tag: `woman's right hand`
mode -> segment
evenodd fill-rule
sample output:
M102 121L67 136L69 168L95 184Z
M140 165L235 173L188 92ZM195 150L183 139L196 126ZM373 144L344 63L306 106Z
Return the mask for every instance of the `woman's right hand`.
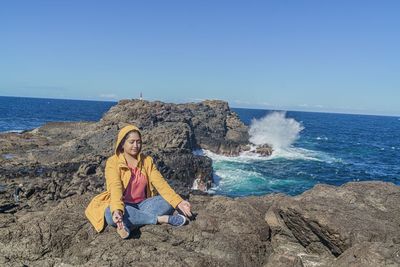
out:
M112 216L113 222L117 224L118 229L122 229L123 227L123 223L122 221L123 215L121 210L118 210L114 211Z
M186 217L190 217L192 216L191 209L191 205L188 201L184 200L180 202L177 207Z

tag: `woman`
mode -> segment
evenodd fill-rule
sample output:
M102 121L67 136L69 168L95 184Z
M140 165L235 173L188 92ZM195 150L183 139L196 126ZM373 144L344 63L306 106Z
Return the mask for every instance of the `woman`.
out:
M106 163L105 174L107 191L96 196L90 203L85 212L86 216L98 232L102 231L105 225L105 221L109 225L116 227L119 235L124 239L129 237L130 230L134 227L150 224L163 224L167 223L174 226L183 226L186 222L186 217L192 216L190 203L182 199L168 184L157 169L151 157L142 155L141 153L142 143L141 134L138 128L132 125L128 125L121 129L118 136L115 148L115 154L109 158ZM172 215L175 208L179 209L185 216L178 214Z

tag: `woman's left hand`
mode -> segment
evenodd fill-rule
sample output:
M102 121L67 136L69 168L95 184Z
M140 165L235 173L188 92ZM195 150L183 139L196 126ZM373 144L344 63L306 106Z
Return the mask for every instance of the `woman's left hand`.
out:
M182 201L178 204L177 208L179 208L183 214L187 217L191 217L192 216L191 209L191 205L188 201L184 200Z

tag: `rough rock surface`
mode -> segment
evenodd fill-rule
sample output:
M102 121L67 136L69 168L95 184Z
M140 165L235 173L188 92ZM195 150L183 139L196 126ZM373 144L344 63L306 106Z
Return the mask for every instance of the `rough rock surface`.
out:
M180 229L166 225L146 226L140 228L130 240L121 240L113 228L108 227L98 235L85 218L83 211L93 194L74 195L63 200L57 205L49 206L43 211L30 212L25 210L17 213L4 213L0 215L0 266L184 266L400 266L400 209L398 204L400 200L400 187L388 183L378 182L374 183L360 182L337 187L325 185L319 185L299 196L291 197L280 194L275 194L259 197L232 198L217 196L190 195L190 200L197 215L196 219Z
M339 187L324 185L318 185L299 196L293 197L279 196L269 208L266 214L266 221L272 232L271 242L274 252L270 255L267 266L275 266L284 262L293 266L400 266L400 208L398 204L400 200L400 187L390 183L376 182L364 183L349 183Z

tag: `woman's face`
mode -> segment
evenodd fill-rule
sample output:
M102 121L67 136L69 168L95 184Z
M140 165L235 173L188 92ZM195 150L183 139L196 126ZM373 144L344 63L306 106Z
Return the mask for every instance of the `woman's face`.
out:
M141 150L142 146L142 142L140 137L138 133L137 132L133 132L129 134L128 137L123 145L123 149L124 153L126 153L136 158L139 153Z

